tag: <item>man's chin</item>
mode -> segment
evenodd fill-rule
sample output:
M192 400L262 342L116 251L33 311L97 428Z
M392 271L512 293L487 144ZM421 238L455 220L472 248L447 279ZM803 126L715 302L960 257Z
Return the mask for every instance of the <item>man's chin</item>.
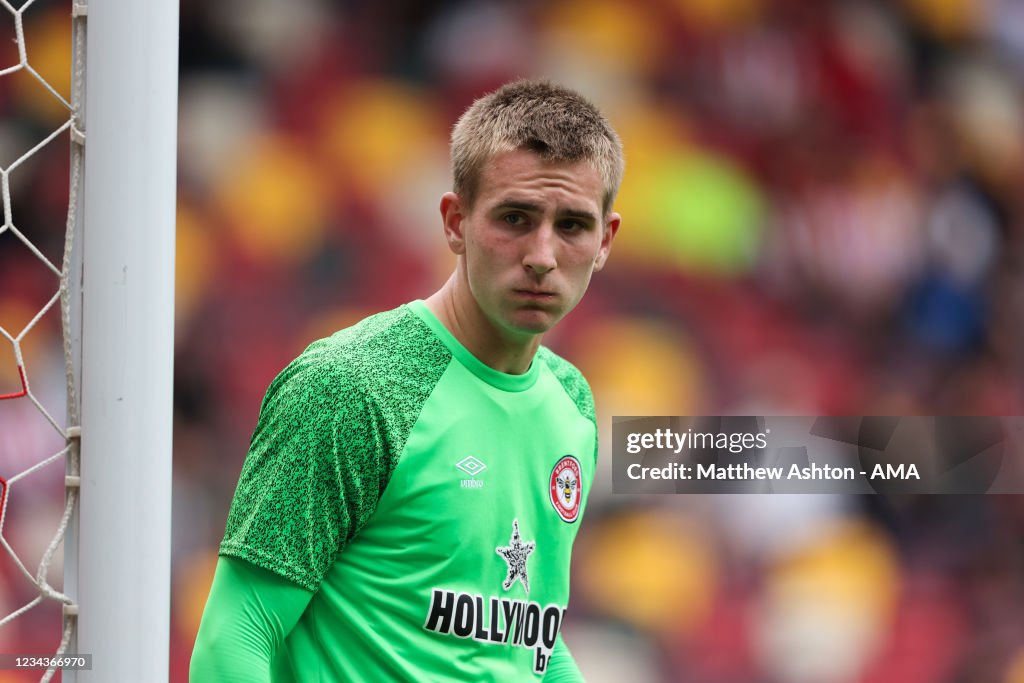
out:
M534 335L546 333L562 318L564 314L553 312L547 309L530 307L516 309L507 318L508 327L521 334Z

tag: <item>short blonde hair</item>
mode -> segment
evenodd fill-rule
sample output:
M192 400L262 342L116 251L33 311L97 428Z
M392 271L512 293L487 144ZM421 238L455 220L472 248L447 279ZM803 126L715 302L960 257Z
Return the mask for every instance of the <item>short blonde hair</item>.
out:
M475 201L483 166L491 158L499 153L521 149L533 151L546 161L559 162L588 161L594 165L604 182L603 210L606 215L610 210L623 176L624 164L621 141L607 120L595 106L577 92L545 81L519 80L508 84L476 100L463 114L454 127L451 138L451 156L454 180L453 190L471 206Z

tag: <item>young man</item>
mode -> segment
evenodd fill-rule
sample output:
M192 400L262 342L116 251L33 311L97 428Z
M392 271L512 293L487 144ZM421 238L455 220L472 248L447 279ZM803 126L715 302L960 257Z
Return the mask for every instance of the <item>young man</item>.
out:
M559 635L569 595L570 554L596 468L596 424L590 391L577 369L540 345L540 338L581 300L593 273L604 266L621 218L610 210L624 169L620 141L603 116L577 93L542 82L518 81L476 101L458 122L451 137L455 187L440 200L445 238L456 257L455 272L435 295L368 318L312 345L276 378L268 390L237 488L191 664L192 683L236 681L582 681L581 675Z

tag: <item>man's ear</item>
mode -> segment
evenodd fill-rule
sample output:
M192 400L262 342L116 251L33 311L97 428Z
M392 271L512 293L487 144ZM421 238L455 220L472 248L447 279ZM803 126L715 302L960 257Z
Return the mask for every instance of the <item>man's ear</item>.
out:
M621 220L621 216L614 212L609 214L606 220L600 248L595 261L594 272L598 271L603 268L608 258L612 242L618 230Z
M446 192L442 197L440 203L440 209L445 237L450 250L457 255L461 255L465 253L464 219L467 215L467 210L460 196L452 192Z

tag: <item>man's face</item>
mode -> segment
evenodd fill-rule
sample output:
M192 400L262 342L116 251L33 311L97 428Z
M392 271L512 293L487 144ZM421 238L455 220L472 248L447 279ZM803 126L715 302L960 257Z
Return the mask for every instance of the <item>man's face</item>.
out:
M523 337L545 332L576 306L587 289L592 273L602 268L621 218L616 214L602 215L603 180L590 162L547 163L531 151L520 150L498 154L483 167L474 204L469 208L456 194L445 194L441 206L450 249L461 257L460 268L479 309L494 327L510 337Z

